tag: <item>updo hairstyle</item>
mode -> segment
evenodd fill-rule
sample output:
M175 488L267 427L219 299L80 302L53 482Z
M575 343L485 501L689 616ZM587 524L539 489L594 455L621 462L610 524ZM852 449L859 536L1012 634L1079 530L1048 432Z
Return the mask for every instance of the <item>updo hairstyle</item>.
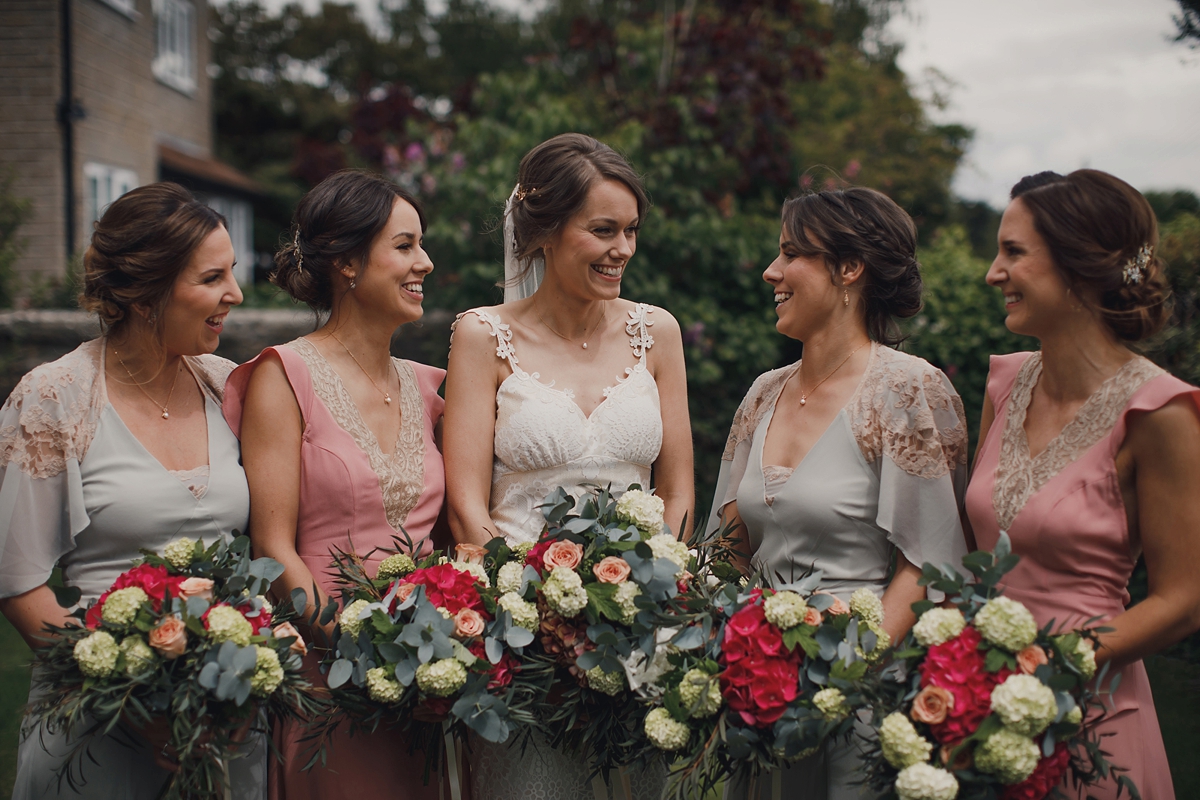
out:
M838 272L842 264L855 261L863 263L865 280L862 287L867 333L873 341L893 346L903 340L895 320L913 316L921 310L923 285L916 253L916 229L911 217L886 195L866 187L849 187L805 194L785 201L782 211L783 226L798 252L807 257L822 257L830 271L831 282L840 287Z
M1047 171L1023 178L1011 189L1011 199L1021 201L1033 216L1035 228L1047 244L1055 267L1069 286L1094 288L1098 296L1100 318L1119 339L1131 342L1142 340L1161 329L1169 317L1169 289L1161 260L1157 256L1158 234L1157 219L1148 201L1134 187L1106 172L1083 168L1065 176ZM1149 259L1144 258L1136 280L1126 280L1126 267L1137 264L1139 252L1146 245L1152 250ZM1085 303L1090 301L1083 292L1076 292Z
M565 133L545 141L528 152L521 161L518 173L518 184L511 208L517 257L527 270L531 258L539 254L543 244L561 230L565 223L583 207L590 189L601 180L615 180L625 185L636 198L639 220L643 219L650 202L641 179L626 160L609 146L589 136L577 133Z
M96 314L105 332L119 332L127 323L135 306L144 309L149 324L157 329L177 278L190 262L195 251L218 226L226 226L225 217L199 201L178 184L163 182L137 187L114 201L95 224L92 239L83 257L84 283L79 301L82 308Z
M398 197L416 209L423 233L427 228L423 210L416 198L398 185L380 176L359 170L343 170L328 177L306 194L297 207L288 240L275 256L275 267L268 278L294 299L306 304L316 311L330 311L334 302L334 274L352 262L365 269L372 243L386 225Z

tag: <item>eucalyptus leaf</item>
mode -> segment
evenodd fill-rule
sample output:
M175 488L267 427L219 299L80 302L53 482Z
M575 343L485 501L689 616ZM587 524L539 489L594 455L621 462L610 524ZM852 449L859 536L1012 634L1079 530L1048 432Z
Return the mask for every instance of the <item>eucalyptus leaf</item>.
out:
M353 672L353 663L345 658L340 658L334 662L330 668L327 678L327 682L330 687L335 689L340 687L346 683L350 678Z
M302 616L307 606L307 593L302 587L296 587L290 594L291 601L295 612L297 616Z

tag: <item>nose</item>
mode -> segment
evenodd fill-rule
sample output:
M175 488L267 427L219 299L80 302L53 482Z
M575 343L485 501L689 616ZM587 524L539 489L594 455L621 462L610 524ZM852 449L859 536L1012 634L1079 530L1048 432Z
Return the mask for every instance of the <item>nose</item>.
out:
M779 256L768 265L762 276L764 281L770 284L775 285L778 281L782 279L782 269L778 266Z
M1001 263L1001 256L998 254L990 266L985 276L985 279L989 286L997 287L1007 279L1007 274L1005 269Z
M623 232L617 236L613 249L617 257L623 261L627 261L631 259L636 249L636 242L634 238L628 234Z
M423 276L428 274L434 270L434 265L428 254L423 247L418 247L418 257L414 265L414 271Z
M229 281L229 286L226 293L226 301L229 305L234 306L242 304L244 297L243 293L235 277L230 274Z

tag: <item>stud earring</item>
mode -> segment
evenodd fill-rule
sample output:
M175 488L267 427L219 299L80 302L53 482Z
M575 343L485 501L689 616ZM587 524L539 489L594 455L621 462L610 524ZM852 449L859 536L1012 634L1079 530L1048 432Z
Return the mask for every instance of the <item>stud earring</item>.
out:
M849 299L848 288L844 288L844 293L843 306L848 307L850 302Z

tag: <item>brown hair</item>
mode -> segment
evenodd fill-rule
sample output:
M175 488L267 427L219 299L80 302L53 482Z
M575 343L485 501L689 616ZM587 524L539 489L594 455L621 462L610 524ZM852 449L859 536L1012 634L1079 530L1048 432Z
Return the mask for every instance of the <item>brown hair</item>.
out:
M529 258L537 254L546 240L555 235L571 217L584 206L589 190L600 180L615 180L625 185L636 198L639 220L643 219L650 202L641 179L625 159L609 146L587 135L576 133L564 133L539 144L523 156L518 173L518 194L513 199L511 211L518 259L527 263Z
M893 346L903 340L895 320L912 316L920 311L923 286L916 252L916 228L910 216L886 195L866 187L849 187L806 194L785 201L782 211L783 226L799 253L809 257L822 256L829 270L832 281L836 286L838 269L843 263L860 261L864 266L866 280L862 290L868 336L874 341Z
M417 212L423 233L427 227L424 212L416 198L398 185L378 175L358 170L343 170L324 179L300 201L294 216L290 239L275 256L275 267L269 279L296 300L305 303L316 311L330 311L334 300L333 274L349 263L358 262L364 267L373 241L384 228L398 198L410 204Z
M136 306L146 308L151 325L161 318L177 278L189 263L194 252L218 226L226 226L225 217L196 199L185 189L177 184L164 182L137 187L114 201L95 224L91 243L84 255L84 284L80 299L81 307L98 315L102 327L108 331L119 330L127 322L130 311Z
M1119 339L1132 342L1142 340L1161 329L1169 316L1169 290L1161 260L1154 254L1146 264L1139 283L1125 282L1125 267L1135 260L1144 245L1156 250L1158 242L1157 220L1148 201L1134 187L1106 172L1083 168L1064 176L1048 171L1022 178L1011 190L1012 201L1020 200L1033 216L1035 227L1046 243L1056 268L1070 286L1089 286L1098 291L1100 317Z

